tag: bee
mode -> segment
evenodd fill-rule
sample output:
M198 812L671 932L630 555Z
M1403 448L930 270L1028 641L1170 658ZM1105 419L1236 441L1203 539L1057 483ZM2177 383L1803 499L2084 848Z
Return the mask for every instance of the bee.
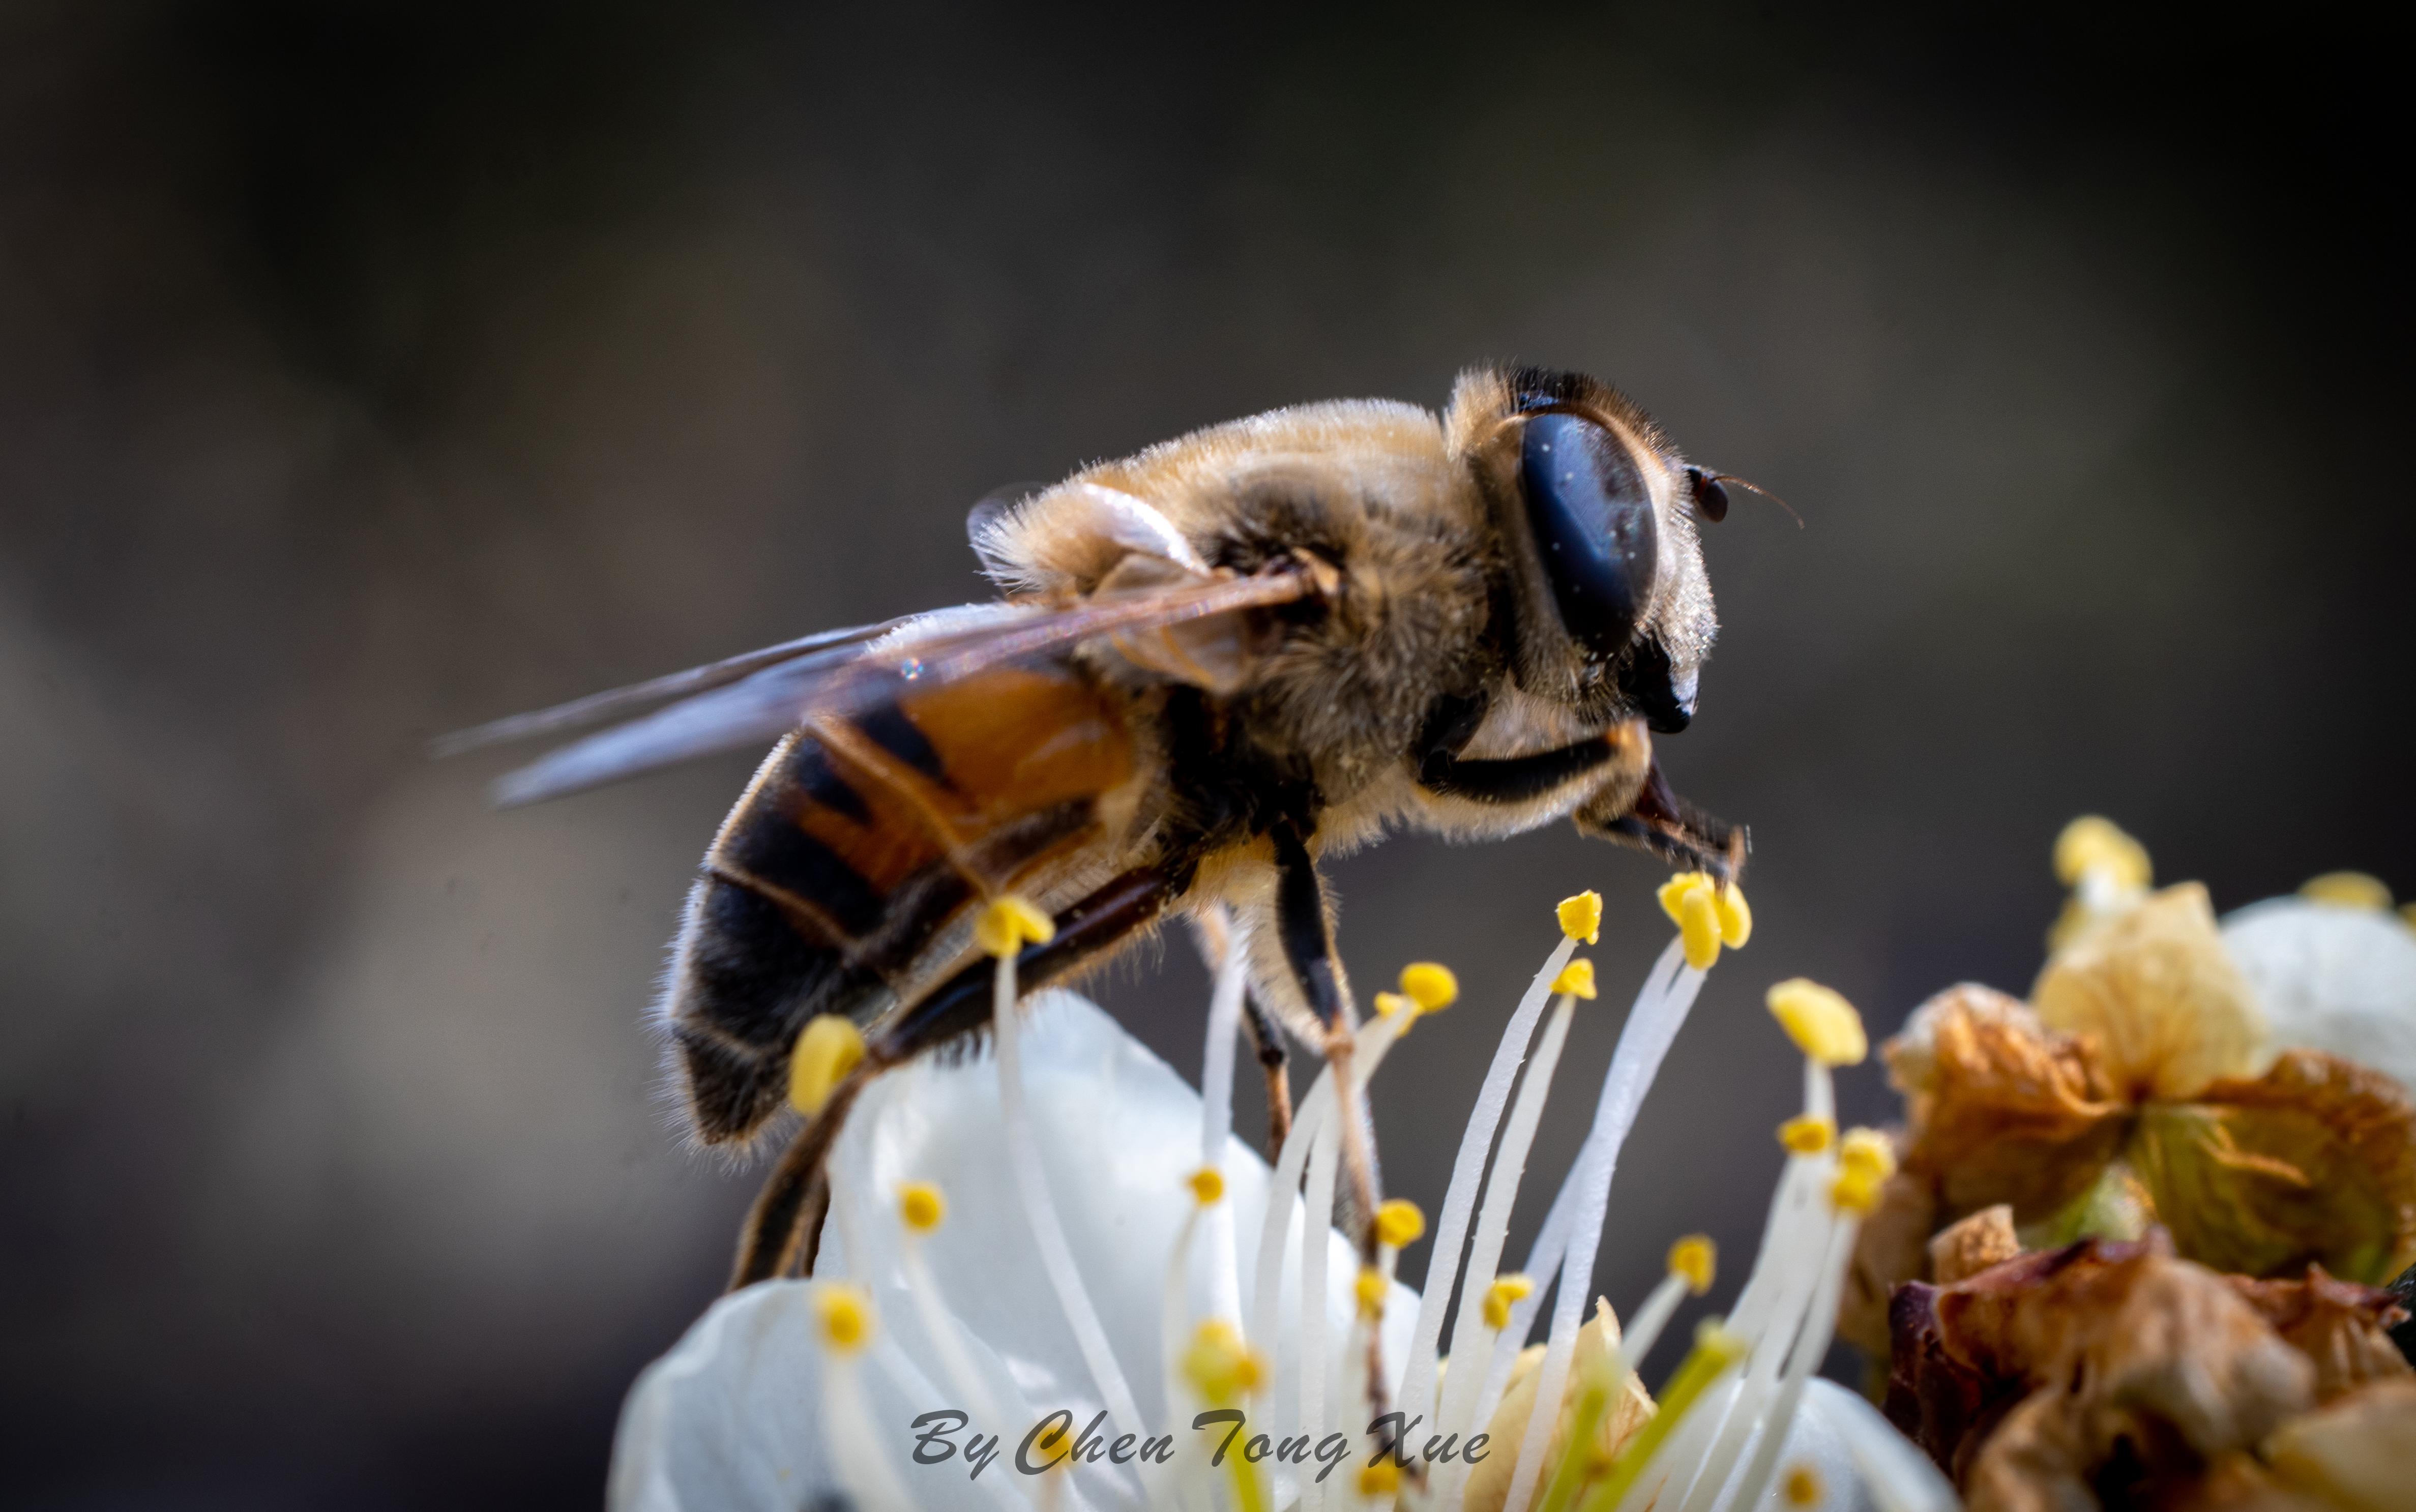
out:
M451 749L622 719L501 779L499 802L541 800L719 750L776 742L707 849L674 945L658 1008L693 1134L709 1145L742 1146L782 1126L793 1045L815 1016L838 1013L866 1025L866 1057L794 1135L742 1233L732 1287L810 1265L827 1197L821 1168L851 1105L870 1079L918 1056L974 1041L989 1024L991 974L971 939L983 903L1011 891L1052 913L1056 934L1018 958L1026 990L1093 968L1172 916L1243 930L1252 1033L1280 1112L1286 1029L1335 1063L1348 1054L1356 1014L1319 863L1408 826L1459 839L1508 837L1555 821L1726 880L1743 868L1745 835L1679 800L1656 765L1652 737L1686 728L1717 621L1694 520L1724 518L1731 476L1688 463L1637 404L1580 372L1486 366L1461 374L1443 415L1384 400L1308 403L1219 425L975 506L968 534L1000 599L808 638L453 737ZM1344 1117L1348 1199L1364 1229L1374 1209L1373 1157L1358 1116Z

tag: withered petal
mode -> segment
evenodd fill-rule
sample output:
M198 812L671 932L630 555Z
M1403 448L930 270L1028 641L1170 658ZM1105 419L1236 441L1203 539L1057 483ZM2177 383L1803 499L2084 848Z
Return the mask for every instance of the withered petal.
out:
M1893 1081L1910 1098L1910 1125L1905 1165L1932 1176L1943 1214L1954 1217L2000 1203L2009 1203L2020 1224L2047 1219L2085 1194L2120 1148L2127 1127L2128 1109L2115 1097L2091 1041L2049 1030L2021 1002L1985 987L1965 983L1932 997L1882 1050Z
M2395 1380L2376 1383L2346 1395L2320 1410L2289 1420L2265 1442L2262 1454L2276 1479L2319 1497L2323 1505L2347 1512L2403 1512L2409 1504L2409 1481L2416 1466L2416 1381Z
M2182 1254L2222 1270L2262 1276L2292 1273L2314 1262L2348 1279L2384 1281L2416 1256L2416 1106L2392 1078L2320 1051L2286 1051L2261 1078L2212 1082L2191 1103L2146 1109L2127 1152Z
M1936 1221L1937 1200L1929 1175L1899 1169L1881 1187L1877 1206L1862 1224L1839 1305L1838 1335L1875 1359L1884 1359L1891 1350L1889 1314L1891 1293L1901 1283L1925 1277L1927 1241Z
M1954 1284L2020 1255L2022 1248L2009 1205L1998 1204L1969 1216L1937 1233L1927 1243L1930 1272L1940 1284Z
M2326 1403L2372 1381L2416 1378L2415 1374L2386 1330L2408 1316L2387 1291L2333 1278L2318 1264L2310 1264L2302 1278L2260 1280L2235 1275L2225 1278L2287 1342L2307 1356L2315 1367L2317 1401Z
M2158 891L2052 956L2031 993L2040 1018L2049 1028L2092 1036L2112 1087L2126 1100L2184 1101L2219 1078L2253 1075L2259 1067L2268 1031L2246 980L2223 945L2207 892L2199 884L2185 884Z

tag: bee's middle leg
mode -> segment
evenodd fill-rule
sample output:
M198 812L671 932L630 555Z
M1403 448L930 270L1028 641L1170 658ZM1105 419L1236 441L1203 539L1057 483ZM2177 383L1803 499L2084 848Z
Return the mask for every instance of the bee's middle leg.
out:
M1270 831L1276 871L1276 922L1284 957L1298 989L1323 1035L1322 1052L1334 1077L1349 1227L1367 1264L1376 1261L1374 1220L1381 1185L1372 1130L1353 1073L1354 1039L1347 986L1335 945L1330 905L1301 830L1295 822L1284 819Z
M826 1160L852 1106L873 1079L923 1054L988 1030L994 1008L995 962L981 960L950 976L867 1042L865 1059L835 1087L826 1104L801 1130L759 1196L747 1220L730 1290L802 1268L811 1274L822 1219L828 1204ZM1056 916L1052 940L1024 948L1017 960L1018 986L1025 993L1073 973L1159 915L1172 892L1168 877L1153 867L1122 873Z

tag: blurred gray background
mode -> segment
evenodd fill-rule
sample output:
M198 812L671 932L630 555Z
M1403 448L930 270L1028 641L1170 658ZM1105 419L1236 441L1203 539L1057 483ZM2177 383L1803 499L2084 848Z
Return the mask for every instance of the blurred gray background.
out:
M800 633L977 596L959 522L978 494L1267 405L1351 394L1440 402L1460 364L1502 355L1592 369L1632 390L1694 454L1787 494L1808 527L1745 495L1707 543L1726 627L1696 727L1663 751L1681 790L1754 829L1755 942L1719 968L1623 1162L1599 1285L1632 1306L1676 1233L1708 1228L1742 1274L1797 1081L1759 991L1799 972L1842 988L1882 1031L1952 979L2026 987L2057 900L2046 851L2068 816L2106 811L2229 908L2342 866L2416 887L2402 742L2410 658L2404 37L2343 31L2301 9L2290 31L2165 30L2097 8L1965 9L1954 23L1830 8L1224 8L1114 26L922 7L49 3L0 8L0 1416L5 1500L41 1506L593 1505L621 1391L716 1293L753 1178L685 1155L669 1130L642 1013L679 896L747 763L732 759L527 812L485 809L487 764L426 762L432 733ZM1406 1044L1378 1085L1389 1177L1431 1210L1502 1013L1552 937L1548 904L1586 885L1608 894L1604 1001L1579 1023L1513 1255L1575 1147L1627 991L1663 937L1646 861L1557 831L1483 850L1401 839L1339 868L1347 956L1364 984L1420 955L1457 965L1469 998ZM1196 1075L1203 981L1180 945L1106 990L1132 1028ZM1874 1067L1848 1078L1848 1112L1880 1119L1894 1100Z

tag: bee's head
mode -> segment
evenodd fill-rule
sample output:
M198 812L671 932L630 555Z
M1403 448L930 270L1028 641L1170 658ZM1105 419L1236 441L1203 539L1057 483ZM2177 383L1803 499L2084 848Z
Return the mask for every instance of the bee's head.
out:
M1684 462L1643 413L1618 392L1586 375L1534 369L1475 370L1460 378L1446 430L1481 484L1498 537L1502 572L1497 594L1513 625L1508 641L1516 678L1528 691L1574 705L1591 718L1639 715L1658 733L1682 731L1694 714L1699 667L1718 628L1693 515L1720 520L1729 501L1717 476Z

